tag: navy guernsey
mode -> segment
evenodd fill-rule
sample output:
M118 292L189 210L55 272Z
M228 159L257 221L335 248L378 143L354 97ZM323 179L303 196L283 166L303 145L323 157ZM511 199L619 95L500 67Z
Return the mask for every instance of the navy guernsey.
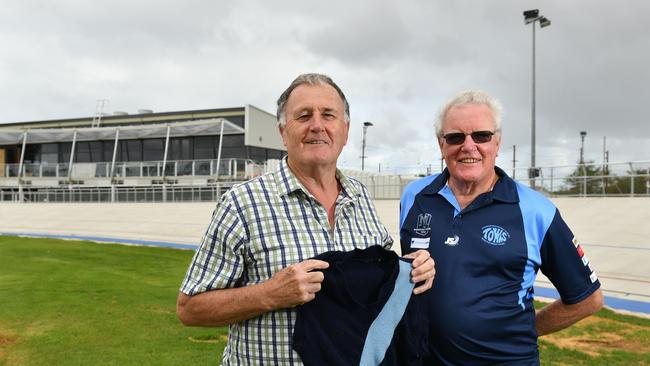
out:
M364 250L358 249L349 252L329 251L313 258L329 262L330 266L324 270L324 281L314 300L298 307L293 337L293 346L306 366L323 365L361 365L366 366L389 365L402 366L422 364L423 357L428 351L428 328L424 297L412 295L414 285L411 281L411 261L401 259L393 252L377 246L372 246Z
M420 249L428 249L436 263L436 277L430 290L425 293L429 314L431 351L433 355L433 364L454 365L491 365L495 364L534 365L539 363L533 301L533 285L539 268L549 278L559 292L564 303L573 304L582 301L599 288L600 284L585 255L554 205L542 195L508 177L502 169L495 167L499 179L492 191L481 194L462 211L447 183L449 174L446 169L440 174L423 178L407 186L401 200L400 223L401 248L404 254Z

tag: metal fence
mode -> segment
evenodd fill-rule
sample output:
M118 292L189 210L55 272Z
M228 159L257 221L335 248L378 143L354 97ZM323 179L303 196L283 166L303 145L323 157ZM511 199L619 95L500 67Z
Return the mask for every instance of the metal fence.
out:
M633 162L611 163L605 165L589 162L584 164L557 166L546 166L538 167L536 178L529 178L529 168L505 169L509 175L525 185L530 186L548 196L578 196L582 197L609 196L650 196L650 161L637 161ZM403 190L410 182L423 176L375 174L345 169L345 173L356 178L366 185L372 197L376 199L399 199Z
M213 160L180 160L163 162L159 161L117 162L113 168L113 177L159 177L164 176L168 177L191 176L214 176L218 175L223 178L242 179L261 174L264 167L248 159L231 159ZM70 171L70 165L66 163L49 164L45 162L23 164L23 171L20 173L20 164L5 164L4 178L18 178L19 173L23 178L69 178L77 180L111 177L111 162L85 163L73 163Z
M202 183L184 184L180 178L176 184L153 184L150 179L147 184L135 186L115 184L108 186L100 186L67 184L54 186L4 186L0 183L0 201L23 202L167 202L190 201L216 201L228 188L234 184L256 176L277 166L278 161L270 161L264 166L256 165L231 159L224 162L224 172L229 178L228 180L204 179ZM524 184L531 186L548 196L574 196L583 197L606 196L650 196L650 161L612 163L607 165L588 163L579 165L539 167L539 176L528 179L528 169L511 170L507 173ZM373 199L399 199L405 187L420 176L376 174L345 169L344 173L361 181L367 188ZM215 161L178 161L170 162L170 176L199 176L213 178ZM160 162L139 162L119 164L120 177L154 177L162 172ZM32 174L48 171L41 166L32 170ZM95 167L95 174L102 169ZM16 180L18 178L3 178ZM84 171L80 167L78 172Z
M650 196L650 161L636 161L632 162L612 163L606 164L590 162L574 165L538 167L538 176L534 178L529 178L529 170L524 168L508 172L516 179L550 196Z
M25 189L22 193L22 202L33 203L80 202L200 202L216 202L222 194L226 192L232 185L220 185L206 187L184 186L173 186L125 187L81 187ZM20 202L20 193L16 190L0 190L0 202Z

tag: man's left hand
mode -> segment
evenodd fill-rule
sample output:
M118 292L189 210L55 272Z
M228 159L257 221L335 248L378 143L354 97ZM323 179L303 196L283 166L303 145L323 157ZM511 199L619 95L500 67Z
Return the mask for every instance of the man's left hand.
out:
M433 280L435 276L435 265L434 261L427 250L420 250L404 255L404 258L413 259L412 265L413 269L411 273L411 279L413 283L418 283L424 281L421 285L414 288L413 294L420 294L431 288Z

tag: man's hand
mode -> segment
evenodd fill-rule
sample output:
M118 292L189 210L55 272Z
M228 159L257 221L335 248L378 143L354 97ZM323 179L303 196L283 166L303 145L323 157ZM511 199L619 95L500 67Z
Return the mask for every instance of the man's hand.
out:
M205 292L192 296L180 292L177 302L177 315L184 325L199 326L210 326L214 327L227 325L243 321L277 309L291 307L305 303L314 299L315 293L319 291L324 277L323 273L315 270L328 268L329 264L323 261L310 259L287 267L278 272L270 279L259 284L235 288L220 289Z
M566 305L559 299L552 303L545 306L536 312L536 329L539 336L553 333L568 327L578 321L597 312L604 304L604 299L601 288L597 290L585 299L576 304Z
M427 250L420 250L404 255L404 258L413 259L412 265L413 269L411 273L411 279L413 283L418 283L424 281L424 283L413 290L413 294L420 294L431 288L433 280L435 276L435 265L434 261Z
M329 263L324 261L312 259L307 260L291 265L279 271L270 279L262 285L267 286L267 291L270 309L275 309L292 307L306 303L314 299L316 294L321 288L321 284L324 279L324 274L319 271L313 271L319 269L324 269L329 267Z

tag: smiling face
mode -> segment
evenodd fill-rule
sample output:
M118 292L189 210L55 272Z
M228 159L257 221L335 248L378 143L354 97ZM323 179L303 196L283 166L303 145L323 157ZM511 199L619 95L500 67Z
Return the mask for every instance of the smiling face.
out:
M284 114L286 118L286 125L280 129L284 144L287 148L289 164L302 170L308 170L317 166L335 168L338 157L347 141L349 128L349 124L344 119L345 114L343 101L335 89L329 85L318 85L302 84L294 89L288 99L284 109Z
M498 131L489 142L477 144L472 140L471 136L465 136L464 142L460 145L448 145L443 137L439 137L438 141L452 180L461 185L475 185L489 189L495 174L494 167L500 144L500 135ZM495 132L496 126L490 109L487 105L479 104L466 104L460 106L456 106L449 109L445 116L442 128L442 135L458 132L468 134L477 131L490 131Z

